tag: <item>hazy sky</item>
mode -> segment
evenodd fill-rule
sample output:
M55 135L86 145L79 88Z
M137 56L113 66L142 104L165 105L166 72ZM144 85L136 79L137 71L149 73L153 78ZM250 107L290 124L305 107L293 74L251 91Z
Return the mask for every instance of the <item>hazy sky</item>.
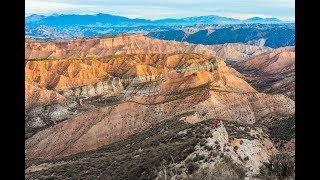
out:
M256 16L263 17L276 17L283 20L294 20L294 16L295 0L25 0L26 11L26 15L39 14L49 15L54 13L63 14L90 14L105 13L124 16L132 18L137 18L158 19L170 17L174 18L207 15L217 15L236 18L239 19L245 19Z

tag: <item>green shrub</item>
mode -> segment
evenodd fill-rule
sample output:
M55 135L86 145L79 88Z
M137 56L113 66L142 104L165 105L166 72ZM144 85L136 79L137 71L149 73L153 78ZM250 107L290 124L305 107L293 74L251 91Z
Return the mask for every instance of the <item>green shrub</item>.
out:
M215 148L219 150L221 147L218 143L215 147Z
M192 174L194 172L199 169L199 165L197 163L190 161L192 162L190 162L186 165L187 171L188 169L188 174Z
M240 145L241 145L245 142L243 140L240 140Z
M212 146L206 145L205 145L204 149L208 151L210 151L214 148Z
M237 146L236 147L235 145L234 150L236 153L239 148L238 146Z
M205 139L201 139L200 142L200 146L205 146L207 141Z
M206 135L205 133L205 138L212 138L213 136L210 132L210 130Z
M196 155L193 159L194 162L196 162L204 159L206 157L203 155L196 154Z
M249 157L247 155L244 159L244 161L248 161L249 159Z
M214 151L211 151L210 154L210 156L215 157L219 156L218 155L218 152Z

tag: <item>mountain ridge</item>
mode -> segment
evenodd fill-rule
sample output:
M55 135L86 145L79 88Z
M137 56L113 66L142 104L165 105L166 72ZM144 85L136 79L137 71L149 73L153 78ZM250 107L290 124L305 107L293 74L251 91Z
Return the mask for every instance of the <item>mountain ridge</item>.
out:
M294 24L283 21L276 18L263 18L257 17L245 20L242 20L214 15L206 16L198 16L182 18L169 18L154 20L139 18L130 18L100 13L95 15L87 15L67 14L46 16L33 14L25 18L25 37L29 38L50 40L57 39L72 39L80 37L90 37L108 35L131 34L144 34L156 38L167 40L185 41L200 44L208 44L239 43L247 43L256 42L260 39L265 39L265 45L271 47L277 47L294 45ZM187 31L184 29L194 29Z
M25 17L27 23L37 21L35 20L44 21L52 21L52 18L61 18L61 20L66 20L62 18L76 18L73 20L77 21L76 17L77 18L91 18L91 23L96 23L99 21L106 20L107 17L110 20L114 20L114 23L117 19L119 22L130 21L136 21L136 23L148 23L152 24L159 23L181 23L202 24L200 23L207 24L215 24L213 23L221 24L225 24L232 23L230 24L239 23L253 22L262 23L284 23L289 21L283 21L277 18L271 17L273 18L266 18L254 17L243 20L227 17L214 15L200 16L194 16L179 18L169 18L157 19L153 20L142 18L129 18L124 16L107 14L101 13L96 14L92 15L86 14L85 15L73 14L48 15L47 16L43 15L33 14Z

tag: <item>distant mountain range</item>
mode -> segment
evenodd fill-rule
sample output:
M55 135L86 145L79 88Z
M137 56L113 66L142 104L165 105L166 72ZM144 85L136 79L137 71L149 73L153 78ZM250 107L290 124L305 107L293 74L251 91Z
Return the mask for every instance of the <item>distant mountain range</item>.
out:
M201 44L208 45L230 43L240 43L253 44L261 46L265 46L275 48L286 46L295 46L295 28L294 24L234 24L232 25L223 25L211 26L195 27L179 29L170 29L166 30L149 32L147 36L160 39L167 40L173 40L183 42L183 41L196 44Z
M55 14L50 16L36 15L36 14L26 17L26 25L29 26L36 26L40 25L58 27L82 26L95 25L100 25L105 26L126 24L133 25L149 24L153 22L151 20L141 19L132 19L120 16L116 16L107 14L100 14L102 13L95 15L55 15Z
M180 26L182 25L187 26L200 24L204 25L215 24L232 24L255 23L287 23L286 21L282 21L276 18L265 18L256 17L245 20L241 20L237 19L218 16L214 15L206 16L179 18L176 19L170 18L155 20L141 19L137 18L133 19L121 16L106 14L99 13L95 15L74 15L76 14L68 15L60 15L54 14L49 16L39 15L34 14L26 17L26 25L31 27L36 26L42 25L46 26L63 27L68 27L78 25L82 26L95 25L105 26L116 25L129 25L133 26L150 25L161 25Z
M284 22L276 18L267 18L253 17L254 18L250 18L244 21L247 23L282 23Z
M293 46L295 34L294 29L294 24L274 18L266 18L254 17L249 19L243 20L212 15L208 16L191 17L174 19L170 18L156 20L152 20L135 18L134 19L121 16L100 13L95 15L61 15L55 14L48 16L34 14L26 17L25 20L26 24L25 29L26 38L43 39L69 39L81 37L103 36L107 35L130 34L144 34L150 37L167 40L185 41L191 43L211 45L212 44L235 43L241 43L265 45L270 47Z

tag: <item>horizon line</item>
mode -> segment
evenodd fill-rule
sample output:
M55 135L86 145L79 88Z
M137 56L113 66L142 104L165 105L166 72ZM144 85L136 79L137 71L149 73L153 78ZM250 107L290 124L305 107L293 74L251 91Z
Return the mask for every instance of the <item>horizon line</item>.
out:
M249 18L245 19L239 19L231 17L218 15L213 15L215 14L209 15L202 15L194 16L176 17L171 17L155 19L145 18L134 18L121 15L114 14L110 13L103 13L99 12L101 13L77 13L79 14L73 13L54 13L50 14L40 13L34 13L27 15L29 14L25 13L25 18L34 15L39 15L47 17L57 15L61 16L62 15L99 15L99 14L117 16L124 17L130 19L143 19L152 21L168 19L179 19L195 17L199 17L214 16L228 18L243 21L243 20L247 20L253 18L257 18L268 19L275 18L281 21L286 22L295 22L295 17L293 17L293 20L283 20L282 18L274 17L265 17L253 16Z

